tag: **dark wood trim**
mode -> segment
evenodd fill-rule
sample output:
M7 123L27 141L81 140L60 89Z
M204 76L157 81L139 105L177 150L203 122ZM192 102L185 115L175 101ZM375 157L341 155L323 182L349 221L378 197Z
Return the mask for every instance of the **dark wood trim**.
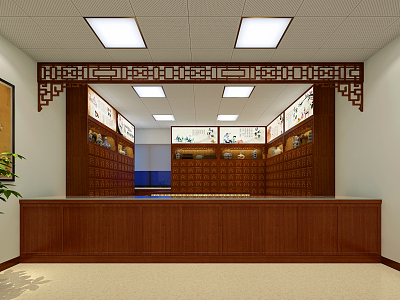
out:
M380 255L355 255L341 256L335 255L329 256L301 255L297 256L289 255L251 256L216 255L214 256L208 255L198 256L182 255L172 256L168 255L152 256L124 256L120 255L102 256L74 256L64 255L38 255L32 256L26 255L21 258L21 263L380 263L381 259Z
M400 263L387 258L382 256L381 259L381 263L385 265L398 271L400 271Z
M20 257L19 256L9 260L2 263L0 263L0 272L12 267L20 263Z

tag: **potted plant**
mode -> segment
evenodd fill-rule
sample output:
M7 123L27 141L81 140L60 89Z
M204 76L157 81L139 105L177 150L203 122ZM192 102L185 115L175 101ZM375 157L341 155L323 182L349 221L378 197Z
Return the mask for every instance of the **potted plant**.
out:
M23 156L16 154L6 152L2 153L1 152L0 161L0 176L8 176L6 177L14 176L19 177L19 176L11 172L13 163L12 161L12 157L23 159L26 159ZM4 183L0 181L0 199L5 202L11 195L12 194L16 196L17 197L22 197L19 193L15 191L10 189L9 186L16 186L13 184L4 184ZM4 214L1 211L0 214Z

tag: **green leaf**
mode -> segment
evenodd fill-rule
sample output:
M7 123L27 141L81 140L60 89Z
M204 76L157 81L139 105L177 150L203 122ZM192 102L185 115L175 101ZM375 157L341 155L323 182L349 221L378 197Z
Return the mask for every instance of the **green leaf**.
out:
M5 197L8 199L10 196L12 192L11 190L5 190L4 193Z

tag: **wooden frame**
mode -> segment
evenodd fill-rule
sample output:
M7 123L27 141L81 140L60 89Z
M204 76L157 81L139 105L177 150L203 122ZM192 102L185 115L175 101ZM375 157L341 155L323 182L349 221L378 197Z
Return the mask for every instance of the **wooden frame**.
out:
M0 153L7 152L11 153L15 153L15 86L12 84L0 78ZM15 181L15 176L11 176L9 177L0 177L0 181ZM10 171L15 174L15 158L11 156L12 166Z
M67 87L83 84L117 83L122 84L161 84L176 83L201 84L283 84L302 84L306 83L334 87L351 101L353 106L358 106L359 110L363 112L363 97L364 63L269 63L265 64L257 63L177 63L143 63L139 64L125 63L37 63L38 93L38 112L47 105Z

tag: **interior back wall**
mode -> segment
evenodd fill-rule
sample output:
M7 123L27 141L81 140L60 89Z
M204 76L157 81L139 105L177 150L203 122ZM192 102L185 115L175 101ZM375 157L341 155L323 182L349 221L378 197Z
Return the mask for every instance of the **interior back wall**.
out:
M26 157L24 161L16 160L16 174L20 176L15 182L17 191L21 193L24 198L57 195L65 195L66 165L66 149L65 140L66 124L65 93L55 99L53 103L43 108L42 112L38 113L37 108L37 95L36 62L5 39L0 36L0 78L7 81L15 86L15 152ZM11 196L9 200L5 203L1 201L0 206L0 211L4 212L0 217L0 263L19 256L19 205L17 197Z
M335 140L336 164L336 177L335 182L337 195L368 197L382 198L382 256L400 263L400 202L399 198L400 192L399 176L400 164L399 154L400 144L400 86L399 82L400 68L400 38L397 38L365 62L364 68L364 112L360 112L344 98L336 93L336 136Z

